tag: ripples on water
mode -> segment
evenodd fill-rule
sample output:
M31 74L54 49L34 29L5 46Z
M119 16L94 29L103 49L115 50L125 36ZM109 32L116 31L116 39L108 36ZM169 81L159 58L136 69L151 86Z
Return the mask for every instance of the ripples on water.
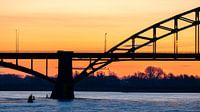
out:
M35 92L13 91L9 92L5 91L0 91L0 112L57 112L135 112L133 111L140 112L192 112L190 111L196 112L200 112L200 93L130 93L110 92L75 92L76 99L72 101L61 101L49 99L46 99L46 94L50 95L50 92ZM36 98L35 103L27 103L27 97L32 93Z

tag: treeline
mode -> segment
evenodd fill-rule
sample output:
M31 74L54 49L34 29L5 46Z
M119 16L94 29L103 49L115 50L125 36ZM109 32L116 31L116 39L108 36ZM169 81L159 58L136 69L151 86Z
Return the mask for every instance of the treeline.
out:
M0 75L0 90L3 91L45 91L52 90L53 84L45 80L35 77L29 76L24 77L26 78L22 78L13 74L2 74L4 75Z
M77 90L81 90L85 91L86 90L91 91L89 90L100 91L114 91L133 92L200 92L200 80L198 77L190 75L185 74L175 75L171 73L167 74L161 69L162 68L157 67L150 66L145 69L145 72L139 72L132 75L121 78L121 79L117 77L117 76L113 74L108 76L105 76L103 72L99 72L96 76L91 76L80 82L76 87Z
M88 77L81 81L77 84L75 86L75 90L82 91L113 91L134 92L200 92L200 77L185 74L175 75L171 73L167 74L161 69L162 68L157 67L150 66L146 68L144 72L138 72L128 76L120 78L115 74L113 73L107 76L102 72L98 72L97 75ZM8 74L4 75L0 75L0 90L3 91L7 90L11 90L15 91L20 90L26 91L27 90L36 90L40 91L47 90L52 90L54 85L45 80L30 76L26 76L25 78L21 78L15 75L11 74Z

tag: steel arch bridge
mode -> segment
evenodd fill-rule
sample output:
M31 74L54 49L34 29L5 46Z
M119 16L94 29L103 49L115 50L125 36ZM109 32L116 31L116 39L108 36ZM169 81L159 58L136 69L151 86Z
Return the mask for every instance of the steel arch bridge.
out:
M72 98L74 97L73 93L73 89L74 85L84 78L92 74L98 70L108 65L113 62L119 61L142 60L146 61L147 60L153 60L176 61L200 61L199 48L199 26L200 22L199 17L200 11L200 7L197 8L193 9L182 13L162 21L155 24L134 34L120 43L113 47L105 53L77 53L66 51L60 51L56 53L18 53L20 52L14 53L0 53L0 66L1 66L21 71L49 81L55 83L55 87L52 93L53 98ZM194 27L194 53L179 53L179 32L188 29ZM173 53L161 53L157 52L157 47L158 49L157 43L158 41L168 37L170 35L174 35L173 40ZM54 80L48 77L48 59L59 59L58 76L57 81ZM83 70L79 75L73 78L72 73L72 61L75 60L84 61L82 60L90 61L90 64L85 68ZM39 73L33 69L33 59L46 59L46 74ZM25 67L18 64L19 59L31 59L31 68ZM153 46L150 53L141 52L143 53L136 52L139 50L149 45ZM3 60L6 59L16 59L16 63L10 63ZM67 95L66 97L65 92Z
M158 53L156 51L157 47L156 45L157 41L158 41L170 35L174 34L174 59L179 58L178 51L178 46L179 32L186 29L190 28L194 26L195 28L195 54L199 54L199 25L200 23L199 18L200 7L193 9L182 13L162 21L155 24L147 28L142 30L139 32L134 34L120 43L113 47L104 54L114 54L119 52L122 53L132 55L129 57L134 59L135 52L140 49L150 44L153 44L152 54L154 54L149 57L150 58L156 59L156 57ZM105 57L99 57L99 58L95 60L86 67L79 76L74 79L76 83L77 82L81 79L88 76L98 70L102 68L115 61L119 61L121 60L120 57L112 57L105 61L103 61L101 60ZM139 45L137 45L136 40L139 39L144 40L144 42ZM179 25L180 21L186 22L188 24L184 26ZM158 34L158 30L162 30L165 31L164 33L160 35ZM151 32L151 36L145 36L145 33L150 31ZM124 45L125 47L127 43L131 43L131 45L127 46L130 48L124 48ZM192 14L192 17L186 17L191 14ZM166 24L171 22L172 23L171 27L169 24Z

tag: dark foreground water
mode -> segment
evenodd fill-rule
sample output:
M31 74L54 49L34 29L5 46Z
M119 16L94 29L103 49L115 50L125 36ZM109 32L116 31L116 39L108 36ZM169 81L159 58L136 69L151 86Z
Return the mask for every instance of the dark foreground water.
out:
M61 101L49 99L46 99L46 94L50 95L50 92L46 92L14 91L9 92L5 91L0 91L0 112L200 112L200 93L131 93L109 92L75 92L76 98L72 101ZM32 93L36 98L35 103L27 103L27 97Z

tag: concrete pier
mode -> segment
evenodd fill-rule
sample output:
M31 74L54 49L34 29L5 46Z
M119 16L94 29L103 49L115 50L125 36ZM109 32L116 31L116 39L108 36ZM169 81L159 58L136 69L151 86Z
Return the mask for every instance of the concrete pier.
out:
M72 56L73 52L66 52L58 51L58 75L56 83L53 90L51 94L51 98L54 99L74 99L74 86L72 72Z

